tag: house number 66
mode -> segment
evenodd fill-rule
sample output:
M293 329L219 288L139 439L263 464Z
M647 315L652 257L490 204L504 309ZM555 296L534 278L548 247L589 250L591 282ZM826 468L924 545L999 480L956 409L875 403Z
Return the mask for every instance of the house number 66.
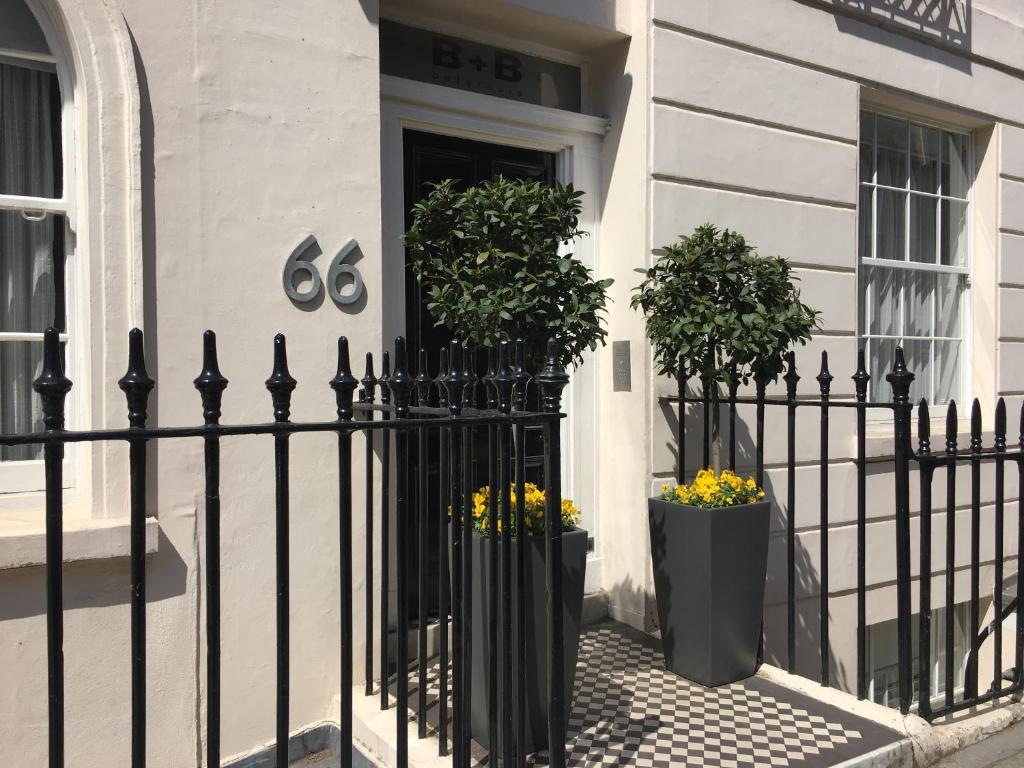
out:
M285 264L282 277L284 289L289 298L299 303L307 303L314 300L320 293L323 283L320 275L310 260L304 258L317 243L316 237L310 233L292 252ZM344 262L357 248L357 241L351 238L339 251L330 264L327 276L327 290L333 300L340 305L349 305L359 301L364 291L363 279L357 268ZM343 275L351 281L352 289L343 294L338 284ZM304 277L310 283L302 290L296 287L296 277Z

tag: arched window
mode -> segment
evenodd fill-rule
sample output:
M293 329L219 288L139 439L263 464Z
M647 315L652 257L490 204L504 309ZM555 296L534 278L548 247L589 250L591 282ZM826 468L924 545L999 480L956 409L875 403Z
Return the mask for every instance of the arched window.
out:
M66 344L69 338L69 274L70 216L68 175L75 158L66 156L63 125L70 103L70 89L63 95L56 60L38 19L25 0L0 0L0 145L0 432L15 433L42 429L40 407L31 385L40 370L43 332L49 325L58 328ZM34 490L34 473L22 462L39 460L42 446L0 447L0 491Z

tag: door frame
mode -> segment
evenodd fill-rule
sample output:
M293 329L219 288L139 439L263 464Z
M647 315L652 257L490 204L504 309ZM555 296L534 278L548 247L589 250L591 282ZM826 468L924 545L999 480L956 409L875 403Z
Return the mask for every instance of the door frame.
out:
M410 129L555 153L557 179L586 191L579 226L591 234L575 243L574 255L599 275L599 228L601 209L601 146L609 125L605 119L389 76L381 75L382 290L382 330L385 341L405 332L405 254L402 242L405 212L403 130ZM563 495L574 499L583 513L584 525L596 543L588 557L586 591L598 590L601 584L600 511L596 476L599 423L597 410L600 355L587 352L584 365L573 373L563 401L567 417L562 433L562 461Z

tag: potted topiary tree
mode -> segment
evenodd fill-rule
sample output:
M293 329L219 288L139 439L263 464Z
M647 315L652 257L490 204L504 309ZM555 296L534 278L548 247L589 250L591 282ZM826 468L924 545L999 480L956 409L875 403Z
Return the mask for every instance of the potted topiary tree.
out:
M722 685L754 674L761 628L769 528L769 504L752 479L743 480L730 471L720 472L720 417L716 399L712 412L712 468L701 469L691 485L666 486L660 498L649 498L649 519L656 594L666 666L672 671L705 685ZM659 374L701 379L706 392L734 382L746 384L752 377L771 382L782 371L785 354L796 344L805 344L819 323L817 312L802 303L789 263L781 258L761 258L740 234L705 224L677 243L664 247L662 256L644 274L644 281L635 289L630 305L643 311Z
M598 280L567 249L586 233L579 228L582 193L566 185L498 178L460 192L454 180L441 181L413 209L413 222L404 239L413 270L428 299L428 309L439 325L447 326L454 338L490 350L503 340L524 339L528 369L538 373L544 365L548 341L554 341L554 367L579 366L584 352L605 344L604 316L609 280ZM525 643L527 690L547 691L543 515L544 489L528 485L526 498L518 501L512 488L511 518L516 531L521 507L525 522L527 579L524 598L527 621ZM564 699L568 713L577 661L588 535L579 525L579 513L568 498L563 501ZM474 739L488 745L489 655L500 651L488 644L487 622L492 610L487 589L473 589L472 628L472 700L481 704L472 708L471 731ZM488 486L476 493L472 510L474 538L470 563L475 584L484 585L495 553L498 560L506 556L490 520L502 518ZM547 747L547 697L542 695L528 700L526 731L528 752ZM517 559L519 542L514 537L508 557Z

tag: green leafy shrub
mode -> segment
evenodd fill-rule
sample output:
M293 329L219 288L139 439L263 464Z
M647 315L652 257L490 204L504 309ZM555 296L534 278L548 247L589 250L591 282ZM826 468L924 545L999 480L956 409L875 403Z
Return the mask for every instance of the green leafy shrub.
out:
M630 306L641 309L646 317L646 334L653 345L656 363L661 374L701 379L705 387L716 387L719 383L748 382L752 376L774 381L783 369L785 355L796 344L805 344L819 324L819 313L802 302L789 263L781 257L760 257L739 233L705 224L674 244L663 247L663 253L650 269L637 269L645 278L634 290ZM712 429L718 456L718 408L714 408Z
M583 352L604 345L607 333L603 325L609 280L595 280L585 265L562 250L587 233L578 228L582 194L569 185L548 186L539 182L499 178L459 192L453 179L440 182L413 208L413 222L405 237L414 273L427 294L428 309L439 325L447 326L456 337L488 348L503 339L525 338L530 352L530 365L536 371L548 339L556 340L562 353L561 365L580 365Z

